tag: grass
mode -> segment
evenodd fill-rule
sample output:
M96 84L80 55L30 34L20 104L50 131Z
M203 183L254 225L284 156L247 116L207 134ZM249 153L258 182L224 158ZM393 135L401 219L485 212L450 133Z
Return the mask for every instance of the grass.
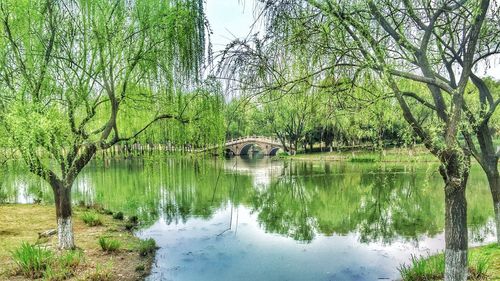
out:
M139 244L138 249L140 255L145 256L155 253L157 246L155 240L151 238L145 240L141 240Z
M469 267L469 280L500 280L500 247L496 244L492 244L486 246L470 249L468 259ZM399 269L401 276L404 281L420 281L443 280L444 276L445 264L444 255L442 253L435 255L417 257L413 256L409 264L400 265Z
M39 246L23 242L19 248L15 249L12 253L12 258L16 266L16 272L20 273L26 277L34 279L43 277L45 271L50 265L54 259L54 254L50 251L43 248Z
M416 146L413 148L389 148L382 151L372 151L363 149L348 151L320 152L301 154L290 156L283 156L283 158L296 160L315 161L339 161L362 162L393 162L397 163L418 162L437 162L437 159L422 146Z
M105 266L97 265L94 271L90 272L85 275L84 280L89 281L109 281L114 280L112 268L112 265L108 263L109 264L103 265Z
M24 256L28 251L35 252L39 249L49 251L53 257L52 262L44 262L42 266L30 266L34 268L44 268L41 278L52 281L63 280L110 280L122 280L126 281L141 280L149 271L155 255L142 255L139 251L141 240L125 229L125 221L115 220L109 215L100 214L103 227L91 227L87 225L80 219L73 220L76 246L82 251L65 251L61 252L57 250L57 234L38 241L38 233L56 228L56 222L54 206L22 204L0 204L0 280L14 280L18 281L33 280L21 273L18 264L13 257L14 252L21 251L21 247L25 244L33 248L18 254L23 256L28 269L30 260ZM119 241L121 250L114 252L112 256L104 254L98 242L100 237ZM81 218L85 212L89 212L88 208L74 207L73 211L74 217ZM136 271L137 267L144 268L144 270Z
M83 262L83 255L81 251L69 251L58 253L56 253L39 245L35 245L24 242L21 246L12 252L12 259L15 264L14 271L14 275L22 275L25 277L32 279L43 278L45 280L52 281L65 280L73 276L81 263Z
M82 218L83 222L89 226L100 226L103 224L101 219L99 215L97 213L93 212L85 212L81 215L81 220Z
M98 241L99 244L102 250L106 252L114 252L118 251L121 245L120 241L117 240L104 237L100 237Z

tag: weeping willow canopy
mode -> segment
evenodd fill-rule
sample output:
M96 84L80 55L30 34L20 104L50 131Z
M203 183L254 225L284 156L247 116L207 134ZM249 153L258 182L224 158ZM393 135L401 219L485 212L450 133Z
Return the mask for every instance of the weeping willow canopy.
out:
M223 102L218 84L212 80L202 81L202 70L207 46L205 30L206 23L202 0L76 0L52 1L4 0L0 5L0 114L1 146L17 149L34 172L45 178L47 172L42 163L42 155L57 161L62 178L90 160L79 157L88 153L90 157L98 149L105 149L119 142L141 140L163 141L212 143L220 140L222 136L220 110Z

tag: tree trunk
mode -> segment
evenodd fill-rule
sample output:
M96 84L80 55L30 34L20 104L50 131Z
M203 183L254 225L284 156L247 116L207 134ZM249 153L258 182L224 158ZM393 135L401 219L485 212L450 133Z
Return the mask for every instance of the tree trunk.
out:
M443 165L440 169L441 174L445 181L445 275L445 281L466 281L468 274L467 256L468 248L467 211L466 193L465 192L469 173L470 163L470 159L459 152L454 151L444 158Z
M497 167L494 168L496 169L491 172L492 173L487 173L487 177L492 196L494 208L496 226L496 230L497 242L500 246L500 176Z
M467 280L468 269L467 268L467 249L468 245L467 220L467 206L465 194L465 185L459 183L447 182L445 189L446 216L445 219L445 242L446 246L445 253L445 281L463 281Z
M57 183L52 186L53 189L56 207L57 228L58 232L58 247L61 249L72 249L75 247L72 222L71 190L71 186L66 186L61 183Z

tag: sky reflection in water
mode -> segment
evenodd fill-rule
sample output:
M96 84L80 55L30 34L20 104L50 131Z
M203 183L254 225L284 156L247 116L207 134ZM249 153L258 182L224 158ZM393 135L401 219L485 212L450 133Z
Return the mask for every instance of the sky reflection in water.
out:
M150 280L198 281L206 280L370 280L399 278L397 267L410 259L410 255L425 255L442 249L444 244L443 230L444 226L442 181L437 173L435 164L404 165L398 164L366 164L272 161L268 158L258 159L235 158L219 162L168 159L140 160L94 161L78 178L73 194L74 203L81 201L101 204L112 210L138 215L145 223L138 236L154 238L160 246ZM469 219L471 245L494 240L491 199L486 182L479 168L474 166L468 187ZM19 168L7 172L1 189L7 201L30 202L36 199L53 202L50 190L41 180L27 176L26 171Z

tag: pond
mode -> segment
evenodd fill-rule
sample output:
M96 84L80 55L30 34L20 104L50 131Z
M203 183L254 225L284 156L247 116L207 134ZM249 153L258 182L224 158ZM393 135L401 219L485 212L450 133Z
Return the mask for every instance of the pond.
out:
M443 184L435 163L420 164L313 162L274 161L269 158L237 158L226 160L192 160L184 158L155 158L143 160L94 160L78 178L73 191L73 202L98 203L109 209L139 216L144 223L136 235L145 238L154 237L159 247L150 280L222 280L393 280L399 278L398 265L409 261L412 255L424 255L444 249L444 205ZM469 213L470 245L479 245L494 240L493 210L486 180L478 166L473 166L467 193ZM0 197L3 201L27 203L35 201L53 202L52 195L47 185L21 168L13 166L3 174Z

